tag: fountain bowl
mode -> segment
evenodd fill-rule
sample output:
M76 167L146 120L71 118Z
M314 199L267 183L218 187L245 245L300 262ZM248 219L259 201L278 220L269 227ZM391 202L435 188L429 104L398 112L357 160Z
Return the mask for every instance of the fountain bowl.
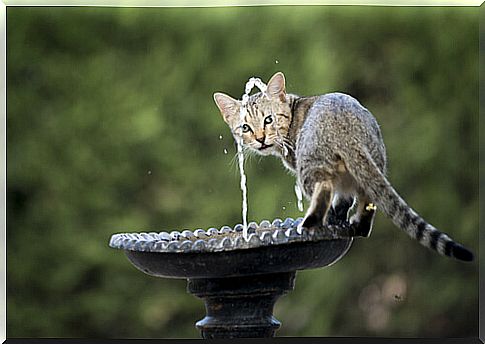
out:
M110 246L114 248L123 249L127 257L135 267L147 274L159 277L172 278L207 278L228 277L285 272L329 266L336 262L346 254L352 243L352 237L342 235L342 228L335 226L305 230L300 234L296 231L301 218L294 220L289 218L284 221L277 219L272 222L263 221L259 224L253 222L249 224L249 240L243 239L241 225L237 225L233 228L225 226L220 229L212 228L207 230L160 232L115 234L111 237Z
M188 279L187 292L205 300L206 317L195 324L204 338L272 337L281 324L273 315L273 306L279 297L293 290L297 270L320 268L332 265L343 257L351 247L353 230L349 224L331 225L297 230L302 218L295 219L288 218L283 221L277 218L272 222L265 220L260 223L250 222L247 229L248 236L244 238L242 225L237 225L233 228L225 226L219 229L215 228L166 232L121 233L112 235L109 243L110 247L123 250L131 263L138 269L147 274L158 277Z

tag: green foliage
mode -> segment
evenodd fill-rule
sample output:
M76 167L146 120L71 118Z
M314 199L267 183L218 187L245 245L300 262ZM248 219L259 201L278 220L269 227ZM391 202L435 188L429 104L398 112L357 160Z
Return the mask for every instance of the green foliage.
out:
M246 79L257 75L266 80L279 69L286 74L288 91L303 95L340 91L354 95L378 118L387 145L390 167L389 178L406 200L430 222L478 252L478 19L474 8L287 7L173 9L167 8L8 8L7 123L8 183L7 187L8 337L198 337L193 323L204 316L203 303L185 292L185 281L152 278L134 269L121 252L108 248L109 237L115 232L152 231L232 225L241 221L241 196L233 141L212 100L212 92L223 91L240 98ZM284 323L278 335L323 336L477 336L478 278L477 264L465 264L439 256L415 243L379 214L371 238L358 240L344 260L327 269L299 272L295 291L278 301L274 314ZM294 180L274 157L247 161L250 221L300 216L293 191Z

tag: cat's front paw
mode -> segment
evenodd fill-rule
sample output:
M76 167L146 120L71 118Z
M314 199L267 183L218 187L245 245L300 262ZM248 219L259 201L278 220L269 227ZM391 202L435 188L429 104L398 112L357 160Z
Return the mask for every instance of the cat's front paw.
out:
M302 222L298 225L297 230L300 235L303 231L303 227L308 229L312 227L321 227L323 223L323 220L319 217L314 214L310 214L305 217Z

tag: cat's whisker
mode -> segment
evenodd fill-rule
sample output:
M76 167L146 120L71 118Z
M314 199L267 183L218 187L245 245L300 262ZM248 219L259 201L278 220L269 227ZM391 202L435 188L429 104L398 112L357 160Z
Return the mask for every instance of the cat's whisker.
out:
M281 137L282 141L292 148L294 150L293 148L294 144L291 140L286 137L282 136Z
M276 146L281 149L283 149L284 144L277 140L275 140L273 141Z
M243 146L243 154L245 163L251 163L254 158L258 155L253 148Z
M239 173L238 171L238 167L236 167L238 158L238 154L236 153L231 159L229 163L230 169L232 169L236 172L234 173Z
M294 153L295 150L293 145L290 140L280 135L274 141L277 146L282 150L284 155L286 156L289 153Z

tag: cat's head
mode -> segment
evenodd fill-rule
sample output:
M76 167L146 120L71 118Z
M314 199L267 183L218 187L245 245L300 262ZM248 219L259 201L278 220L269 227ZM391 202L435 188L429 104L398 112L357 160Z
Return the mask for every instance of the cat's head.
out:
M262 155L267 155L271 154L280 155L284 153L285 139L287 135L291 121L291 112L290 103L286 95L285 84L285 78L282 72L278 72L271 77L267 84L266 91L257 93L249 97L249 100L245 106L247 111L244 119L240 118L241 102L223 93L214 93L214 100L224 120L230 128L236 140L242 140L243 146L253 150Z

